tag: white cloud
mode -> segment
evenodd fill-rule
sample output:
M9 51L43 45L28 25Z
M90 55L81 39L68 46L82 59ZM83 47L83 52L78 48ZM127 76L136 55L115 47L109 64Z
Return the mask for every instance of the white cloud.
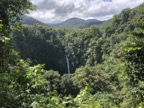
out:
M93 18L101 20L106 20L112 18L113 15L116 14L120 13L122 9L127 8L133 8L144 2L144 0L107 0L75 0L77 1L69 0L30 0L33 4L37 5L38 9L38 10L31 12L29 16L35 17L34 18L46 23L53 23L60 22L72 17L77 17L86 19L91 18Z

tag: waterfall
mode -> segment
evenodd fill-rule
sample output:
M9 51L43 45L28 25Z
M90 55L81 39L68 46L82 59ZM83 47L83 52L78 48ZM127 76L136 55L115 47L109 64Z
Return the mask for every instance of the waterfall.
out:
M70 67L69 60L66 54L65 56L67 65L68 73L69 75L70 73Z

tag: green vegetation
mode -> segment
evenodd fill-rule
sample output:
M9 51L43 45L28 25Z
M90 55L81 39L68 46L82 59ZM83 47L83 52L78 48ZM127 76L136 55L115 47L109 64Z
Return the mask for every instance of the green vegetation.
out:
M25 15L23 15L22 18L22 23L24 24L33 25L37 23L39 24L43 24L41 22L31 17L29 17Z
M53 28L44 24L26 25L27 24L20 25L20 21L21 15L27 13L29 9L34 9L35 7L30 2L23 0L15 0L11 1L1 0L0 3L0 25L0 107L3 108L143 108L144 106L144 3L133 9L124 9L120 14L116 15L110 20L103 25L100 26L94 25L90 27L82 29L74 28L76 29ZM68 56L70 64L71 74L67 74L66 54Z
M104 21L100 21L95 19L84 20L79 18L74 18L76 17L72 18L71 18L63 22L54 24L49 24L55 27L68 28L72 28L70 29L75 28L83 28L90 27L92 25L97 24L95 25L100 25L104 23Z

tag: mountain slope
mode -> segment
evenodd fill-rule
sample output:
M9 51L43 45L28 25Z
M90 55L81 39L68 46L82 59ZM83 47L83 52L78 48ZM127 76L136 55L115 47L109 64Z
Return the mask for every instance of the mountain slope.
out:
M77 18L73 17L75 18L71 18L61 23L55 24L50 24L53 26L67 28L73 28L74 27L79 28L83 28L88 27L94 24L99 25L103 23L105 21L101 21L94 19L85 20L83 19Z
M33 25L37 23L41 24L43 23L31 17L24 15L22 17L22 23L24 24Z

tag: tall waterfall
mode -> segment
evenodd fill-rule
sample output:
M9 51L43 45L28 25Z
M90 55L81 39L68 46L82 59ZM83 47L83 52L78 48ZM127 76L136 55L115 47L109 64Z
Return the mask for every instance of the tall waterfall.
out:
M69 60L66 54L65 56L67 65L68 73L69 75L70 73L70 67Z

